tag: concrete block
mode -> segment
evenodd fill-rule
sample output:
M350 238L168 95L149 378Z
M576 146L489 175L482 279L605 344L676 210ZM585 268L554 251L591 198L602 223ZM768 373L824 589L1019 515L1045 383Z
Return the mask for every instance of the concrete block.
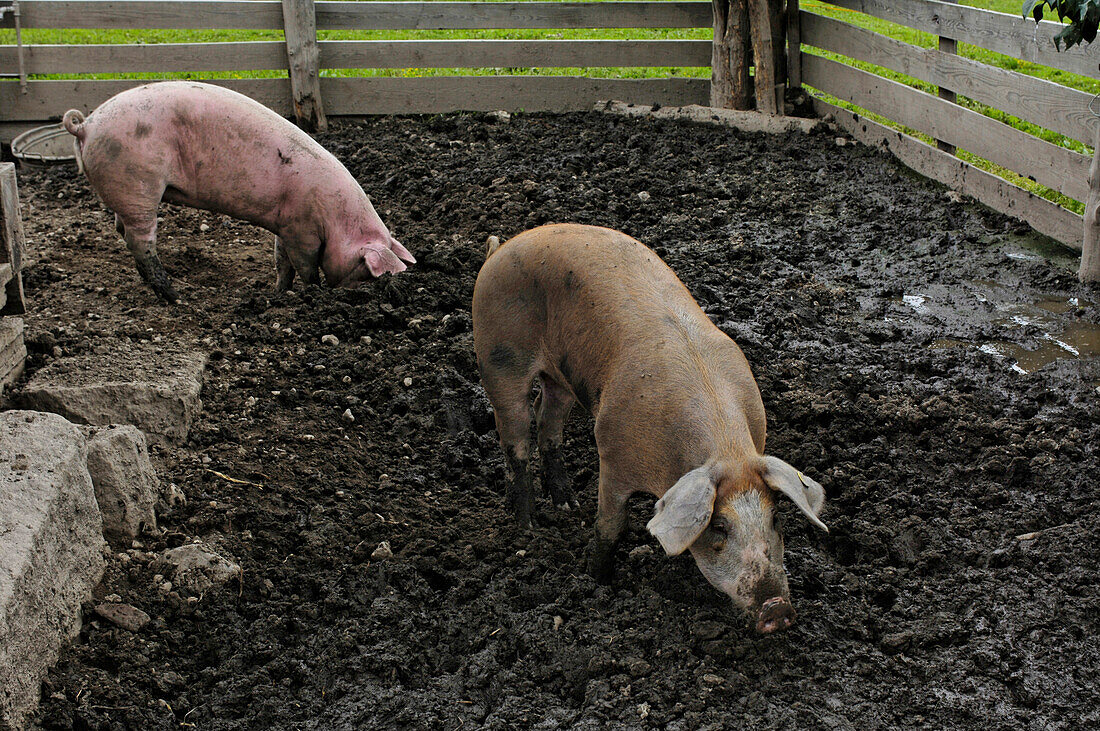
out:
M87 464L102 517L104 537L117 549L125 550L142 530L156 528L154 508L161 496L161 486L149 456L146 440L141 431L132 425L112 425L104 427L82 427L87 440L88 458Z
M136 344L120 342L109 352L61 358L35 373L19 396L19 404L25 408L58 413L75 422L94 425L131 424L139 428L151 442L162 444L182 443L186 438L194 418L201 410L200 393L203 373L207 360L206 354L158 343Z
M26 716L36 708L41 680L58 658L60 649L78 633L81 625L81 605L103 574L103 545L101 520L88 470L85 438L78 428L58 415L20 411L0 412L0 730L23 728Z

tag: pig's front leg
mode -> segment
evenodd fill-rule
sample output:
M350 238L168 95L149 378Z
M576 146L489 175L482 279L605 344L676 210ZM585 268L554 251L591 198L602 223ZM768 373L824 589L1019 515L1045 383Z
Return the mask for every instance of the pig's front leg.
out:
M132 221L128 223L116 215L116 230L121 224L123 238L134 258L140 275L153 289L157 295L170 303L177 303L180 297L170 284L170 280L158 258L155 242L156 219L154 214L151 223L143 221L137 222Z
M611 469L601 460L600 469L597 516L595 524L595 535L588 549L588 573L601 584L610 584L613 576L614 555L627 521L627 503L631 490L622 488L621 484L613 477Z
M297 244L288 244L282 237L276 236L274 249L276 270L277 275L276 288L277 292L284 292L290 289L296 272L305 284L318 284L320 280L319 270L320 246L310 247Z

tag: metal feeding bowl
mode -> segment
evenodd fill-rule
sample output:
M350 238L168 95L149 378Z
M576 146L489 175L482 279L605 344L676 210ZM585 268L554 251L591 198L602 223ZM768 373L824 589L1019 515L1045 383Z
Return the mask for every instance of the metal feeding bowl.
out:
M28 130L12 140L11 147L13 156L23 164L34 166L45 166L75 162L73 136L60 124L54 124Z

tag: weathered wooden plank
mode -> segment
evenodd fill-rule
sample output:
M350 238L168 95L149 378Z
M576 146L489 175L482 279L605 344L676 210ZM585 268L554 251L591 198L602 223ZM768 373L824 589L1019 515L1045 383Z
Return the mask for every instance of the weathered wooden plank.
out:
M22 259L25 245L24 232L20 211L15 165L11 163L0 163L0 260L11 266L11 277L5 286L6 298L0 313L10 315L25 313L25 305L21 274Z
M9 385L23 373L27 352L24 341L24 325L22 317L0 317L0 394L2 394L4 386Z
M710 3L705 0L687 1L555 2L317 2L316 7L317 28L322 29L498 29L539 28L696 28L711 26ZM142 28L282 29L281 2L264 0L248 1L238 0L171 2L158 2L146 0L21 0L22 26L26 28ZM11 16L6 16L0 27L12 27Z
M711 10L709 1L690 0L671 2L640 2L632 1L596 2L317 2L317 27L324 30L371 29L385 30L400 29L436 30L441 29L527 29L550 28L708 28L712 26Z
M676 78L652 79L601 79L585 77L543 76L471 76L465 77L378 78L322 78L322 91L329 104L329 113L345 115L389 114L431 114L462 110L475 111L571 111L590 110L598 100L617 99L640 104L674 105L705 104L709 97L709 80Z
M655 40L590 40L570 41L544 40L411 40L407 41L322 41L318 44L321 68L455 68L496 67L500 68L634 66L709 67L711 43L707 41ZM287 65L286 45L278 41L253 42L105 45L35 45L23 47L29 74L66 73L188 72L285 69ZM16 56L15 46L0 46L0 68L14 67Z
M899 72L953 90L957 93L1087 144L1092 140L1092 116L1087 107L1092 98L1091 94L1010 70L993 67L973 60L928 49L922 49L840 21L808 13L802 13L803 44L822 48Z
M23 48L28 74L162 72L191 72L286 69L287 63L285 43L278 41L255 42L94 45L30 45ZM0 46L0 68L14 68L16 56L16 46Z
M174 2L142 0L20 0L22 28L52 28L71 29L82 28L105 29L132 28L155 29L282 29L281 3L277 1L230 0ZM0 27L13 27L10 14Z
M295 118L298 125L310 131L325 131L327 126L320 89L320 71L314 5L314 0L282 0L287 59Z
M321 78L322 95L329 100L327 115L351 115L437 113L460 110L497 110L560 111L589 109L597 100L616 99L637 103L671 105L706 104L709 94L709 80L676 78L660 79L596 79L584 77L533 76L487 76L479 77L365 78ZM56 121L70 107L88 113L105 100L125 89L147 83L140 80L49 80L29 82L30 93L22 96L16 82L0 82L0 121ZM291 114L289 79L261 79L231 80L208 80L248 95L284 115Z
M1065 27L1059 23L1044 21L1038 24L1017 14L1009 14L932 0L824 0L833 5L865 13L876 17L930 33L954 38L958 42L968 43L1016 58L1049 66L1095 78L1100 67L1100 44L1080 44L1069 50L1057 51L1052 38Z
M427 41L322 41L320 45L321 68L464 68L483 67L506 68L626 67L649 66L706 67L710 65L711 42L707 41L653 40L453 40L431 40Z
M127 79L123 80L45 80L28 82L28 94L21 94L17 82L0 81L0 120L7 122L26 121L59 121L62 114L70 108L76 108L87 114L105 100L120 92L149 82L145 80ZM248 79L240 80L216 79L208 81L243 93L284 115L291 113L289 78L277 79Z
M798 90L801 86L801 46L802 42L801 15L799 8L799 0L787 0L786 11L787 33L787 64L788 88Z
M1083 200L1088 191L1087 178L1089 158L1045 141L985 116L907 86L819 56L805 54L803 58L803 79L805 84L963 149L1023 175L1077 200Z
M820 115L832 113L840 126L847 130L854 138L872 147L881 147L891 153L908 167L923 175L971 197L993 209L1024 221L1037 231L1079 251L1082 244L1082 217L1005 180L926 144L917 139L815 97L814 106Z
M11 281L13 276L11 263L0 263L0 313L5 309L7 298L6 285ZM2 342L0 342L0 348L2 348Z

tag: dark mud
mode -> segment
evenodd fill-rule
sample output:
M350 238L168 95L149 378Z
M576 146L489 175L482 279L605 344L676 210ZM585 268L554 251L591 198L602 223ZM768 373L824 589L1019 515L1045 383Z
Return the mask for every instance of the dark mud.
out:
M160 254L189 305L165 307L142 285L109 217L74 171L23 172L21 190L36 263L28 270L30 368L122 338L192 340L213 352L201 418L186 446L157 453L163 476L189 497L126 562L114 559L98 596L116 593L155 618L136 635L93 618L46 683L38 723L48 729L441 728L1083 728L1100 723L1100 482L1099 367L1070 354L1030 373L1013 371L1013 358L979 349L993 341L1033 351L1049 337L970 295L993 290L1007 307L1057 299L1064 328L1100 324L1100 289L1078 286L1071 270L1019 252L1026 228L913 176L880 152L836 144L832 135L768 137L709 127L580 115L518 117L502 125L480 115L389 119L341 125L321 139L359 178L393 231L421 260L407 273L352 292L316 288L275 296L269 234L202 212L165 207ZM503 465L472 353L468 304L487 234L506 237L551 220L618 227L655 248L675 269L714 321L740 343L754 369L768 410L768 449L826 485L829 535L820 534L785 505L788 573L799 622L786 634L760 638L684 557L667 560L643 529L653 501L638 496L613 587L599 587L582 571L595 503L596 458L587 417L576 415L567 432L567 463L578 487L580 511L555 513L543 499L544 525L529 533L517 529L503 506ZM243 565L244 579L191 602L155 587L150 554L195 536L217 544ZM386 539L394 558L372 562L370 553Z

